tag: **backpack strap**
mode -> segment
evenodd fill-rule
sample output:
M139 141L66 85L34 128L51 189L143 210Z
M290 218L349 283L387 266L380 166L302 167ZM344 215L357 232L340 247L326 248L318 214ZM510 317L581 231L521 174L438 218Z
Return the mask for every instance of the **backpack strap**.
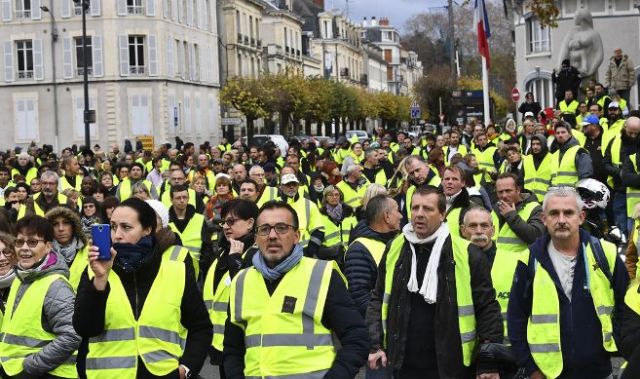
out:
M613 276L605 253L601 243L599 239L592 236L590 238L590 243L592 247L592 251L596 262L602 271L605 276L609 281L611 288L613 288Z

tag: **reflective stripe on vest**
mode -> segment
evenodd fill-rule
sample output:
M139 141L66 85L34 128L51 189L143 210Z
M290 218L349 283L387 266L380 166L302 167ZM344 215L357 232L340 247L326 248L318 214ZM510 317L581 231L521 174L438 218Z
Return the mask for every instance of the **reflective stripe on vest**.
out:
M527 339L533 359L544 375L549 378L559 377L563 369L562 350L560 335L560 309L557 289L553 280L548 272L533 258L535 276L533 280L533 289L531 315L527 328ZM583 247L582 261L576 264L584 264L590 293L593 300L594 309L601 323L603 340L603 346L606 351L613 352L617 350L612 334L612 319L611 314L615 304L613 291L609 280L601 270L593 270L597 263L590 243ZM611 269L615 267L617 253L615 245L605 241L601 241L606 258Z
M40 206L37 201L42 195L41 191L40 193L36 194L33 199L34 211L36 215L44 217L45 213L45 212ZM58 193L57 198L58 205L64 206L67 203L68 197L60 193ZM23 213L22 217L18 216L19 219L25 216L24 215ZM25 211L26 213L26 209L25 207Z
M469 242L461 238L454 236L450 236L452 247L455 266L456 295L458 307L458 318L460 338L462 349L463 364L467 367L471 365L472 359L477 342L475 324L475 317L471 285L471 279L468 254L468 250ZM388 346L387 339L387 324L390 300L394 290L392 286L394 281L396 263L401 257L405 241L404 235L400 234L392 242L387 254L385 264L387 268L384 289L383 301L381 311L381 319L383 327L383 347Z
M138 320L135 319L131 305L119 277L115 272L111 272L108 280L111 289L106 303L104 331L100 335L89 339L89 351L86 363L88 379L110 379L135 378L137 370L139 356L150 373L156 376L163 376L175 371L179 364L179 360L183 353L188 331L181 325L181 306L185 283L185 263L163 259L155 279L150 289ZM89 278L94 277L93 272L89 270Z
M496 293L496 297L501 309L504 327L504 331L505 339L507 336L507 310L509 297L515 271L522 254L528 252L528 245L517 236L505 221L499 231L496 243L496 255L491 270L491 277ZM518 214L525 223L530 219L533 210L540 205L535 202L528 202L523 208L518 211Z
M84 246L81 250L77 252L69 269L69 281L74 290L77 290L82 274L86 269L88 265L88 246Z
M473 153L476 157L478 164L478 168L482 170L483 168L486 172L484 178L487 183L489 183L493 181L488 172L496 172L496 169L494 159L494 155L498 148L494 146L488 146L483 152L478 149L473 149Z
M210 320L213 326L213 335L211 344L217 351L222 351L223 347L225 324L227 317L227 313L229 297L229 286L231 282L228 270L225 272L219 282L214 293L214 278L219 259L215 259L209 270L205 279L203 291L203 299L209 315Z
M355 209L362 205L362 200L365 194L368 187L368 182L362 185L358 184L357 188L355 189L349 184L343 181L339 181L336 186L342 192L343 198L343 202Z
M162 259L180 262L184 262L186 258L190 251L185 247L179 245L175 245L167 249L163 254Z
M551 180L551 184L554 186L563 185L575 186L578 181L578 175L577 168L575 164L575 161L578 151L582 148L578 145L574 145L569 148L560 159L560 153L558 150L553 156Z
M575 114L578 108L579 104L579 102L575 100L573 100L568 104L567 105L566 100L563 100L559 102L559 107L561 112L564 113L570 113Z
M174 222L170 222L169 226L174 232L180 236L182 245L188 249L191 255L196 276L197 278L199 275L199 263L201 254L202 242L202 230L205 220L203 215L195 212L182 232L179 231Z
M309 200L301 196L300 195L297 201L291 198L287 200L287 203L292 206L298 215L300 238L299 244L306 248L312 238L311 235L314 231L320 229L324 230L324 226L322 223L319 210L315 204ZM320 246L322 242L314 237L313 242Z
M24 292L18 304L16 306L16 297L22 282L14 279L10 290L0 336L0 361L5 372L11 376L17 376L23 372L23 362L26 357L39 352L56 338L55 334L45 331L42 326L42 311L45 297L51 285L59 279L71 287L66 278L59 274L52 274L43 277L31 283ZM51 371L47 374L65 378L78 378L75 366L76 355L72 354L67 361Z
M321 244L324 247L332 247L341 244L345 250L348 246L349 237L351 230L357 225L357 218L353 215L344 218L338 226L332 221L328 215L322 214L322 221L325 231L324 238Z
M322 318L332 272L339 269L334 263L304 257L282 278L277 290L270 295L265 285L264 278L255 268L249 268L242 271L232 280L230 298L231 322L244 330L246 351L244 377L294 377L307 378L326 373L335 359L335 352L330 331L322 325Z
M535 194L539 202L542 202L551 183L553 153L547 153L536 170L533 155L530 154L523 157L524 181L524 188Z
M381 260L385 250L386 244L380 241L365 237L359 237L354 240L349 247L353 246L355 243L359 243L363 245L368 251L371 255L377 267ZM345 255L346 258L346 252Z
M640 202L640 188L628 187L626 188L626 192L627 214L630 218L634 213L636 205ZM631 155L630 154L629 158L631 162L634 169L634 174L639 174L637 163L637 156L635 153Z

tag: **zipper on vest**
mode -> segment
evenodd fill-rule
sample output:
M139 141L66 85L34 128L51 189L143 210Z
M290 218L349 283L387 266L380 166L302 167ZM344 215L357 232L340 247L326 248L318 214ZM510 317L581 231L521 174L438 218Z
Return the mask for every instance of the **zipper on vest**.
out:
M135 300L134 309L134 313L136 321L138 320L138 304L139 300L138 296L137 279L137 275L138 274L134 273L133 278L134 284Z

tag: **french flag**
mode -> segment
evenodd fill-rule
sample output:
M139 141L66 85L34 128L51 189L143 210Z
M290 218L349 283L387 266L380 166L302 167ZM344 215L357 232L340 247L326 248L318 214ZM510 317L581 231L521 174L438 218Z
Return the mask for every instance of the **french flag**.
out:
M486 58L487 68L490 68L490 52L489 47L488 40L491 36L488 17L484 0L475 0L474 13L474 25L476 26L478 39L478 47L480 55Z

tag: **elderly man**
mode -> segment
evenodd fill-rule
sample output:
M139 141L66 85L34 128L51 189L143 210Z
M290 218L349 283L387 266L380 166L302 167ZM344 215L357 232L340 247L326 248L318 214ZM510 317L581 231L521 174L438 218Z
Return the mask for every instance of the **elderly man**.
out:
M325 231L320 212L315 203L308 199L300 195L299 187L300 185L292 167L286 166L281 171L281 176L279 194L279 200L283 201L290 205L294 208L298 215L299 220L300 244L305 250L305 255L311 257L316 256L324 238Z
M368 363L371 369L390 363L395 377L406 379L419 378L471 378L477 375L482 378L498 379L495 362L475 361L476 345L488 342L499 343L503 338L500 311L491 282L489 266L481 251L475 246L457 236L451 236L444 220L446 203L444 196L435 188L424 186L415 191L411 200L411 222L403 227L402 234L390 242L379 266L378 277L367 311L367 321L372 345Z
M17 175L24 175L26 183L30 183L33 179L38 177L38 171L32 162L32 158L27 152L23 152L17 155L17 163L11 171L11 180Z
M362 167L352 162L345 170L346 174L341 181L337 183L336 187L342 192L344 202L355 210L362 206L362 200L369 184L367 180L362 174Z
M50 222L41 216L28 216L18 221L16 227L17 235L15 247L18 260L15 272L17 279L13 281L7 303L0 335L0 358L2 362L1 377L24 378L77 378L75 363L76 359L74 352L78 349L81 340L73 328L72 319L74 312L74 290L67 279L69 272L67 265L62 257L53 251L54 231Z
M238 197L240 189L240 183L244 181L247 177L247 171L246 167L242 164L234 164L232 171L232 188L234 197Z
M481 206L474 205L465 212L463 222L460 228L461 235L471 243L481 249L487 259L488 263L492 268L496 254L496 246L493 242L493 238L495 230L490 212Z
M73 202L64 195L60 194L58 190L59 177L54 171L46 171L41 175L40 180L42 186L42 190L32 198L26 200L25 207L20 209L17 218L20 219L26 215L33 214L40 216L44 216L46 212L58 206L66 206L71 209L75 209Z
M614 54L610 59L605 78L605 86L610 89L614 89L627 102L629 102L630 89L635 85L635 68L633 63L629 57L623 53L622 49L619 47L614 50Z
M379 264L383 256L387 242L394 238L400 229L400 223L403 215L399 212L398 205L390 196L380 194L370 199L365 210L365 223L359 231L359 235L349 246L345 254L344 267L344 272L347 279L349 292L361 314L364 318L369 301L371 292L376 282Z
M230 290L229 307L230 316L225 326L224 347L224 366L227 379L238 379L248 377L353 378L365 361L368 347L365 325L349 296L342 276L336 264L304 257L299 234L298 213L290 205L272 200L262 207L256 221L256 242L260 253L254 255L253 266L242 271L233 279ZM338 337L341 346L337 353L332 338L332 334Z
M523 256L517 267L510 294L508 312L508 328L510 341L519 366L525 369L525 373L530 379L553 378L612 378L611 353L617 350L613 335L613 324L622 310L628 277L624 264L617 256L615 245L599 240L579 228L585 217L582 200L572 187L560 187L549 190L544 199L542 219L549 234L536 240L529 248L529 254Z
M268 201L271 201L276 199L278 192L278 188L266 185L265 171L262 167L258 165L254 165L249 171L249 177L256 183L257 189L257 195L258 199L257 202L258 206L260 206Z

